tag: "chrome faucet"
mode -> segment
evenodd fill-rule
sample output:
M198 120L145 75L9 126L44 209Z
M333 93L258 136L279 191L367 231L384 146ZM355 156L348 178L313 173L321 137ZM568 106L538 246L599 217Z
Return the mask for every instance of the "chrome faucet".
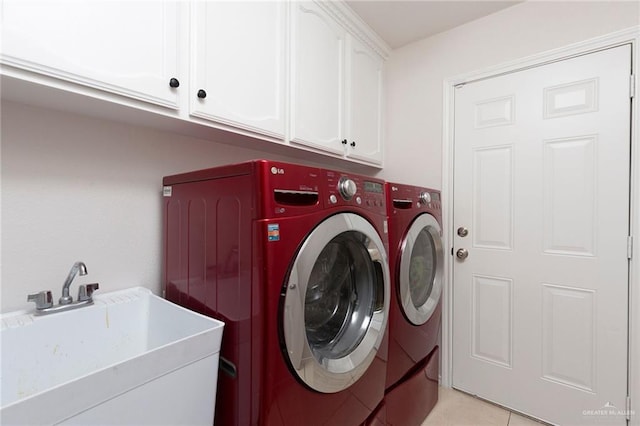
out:
M36 314L41 315L56 312L64 311L77 308L83 306L93 304L92 293L100 287L98 283L82 285L79 288L77 301L75 303L69 293L69 289L72 282L78 274L82 276L87 275L87 270L86 265L82 262L76 262L71 269L63 285L62 292L58 305L53 305L52 291L43 291L28 295L27 301L36 302Z
M75 262L70 271L63 285L62 290L62 295L59 300L59 305L67 305L73 303L73 298L69 294L69 289L72 282L75 277L79 272L80 277L81 276L87 275L87 270L86 265L82 262Z

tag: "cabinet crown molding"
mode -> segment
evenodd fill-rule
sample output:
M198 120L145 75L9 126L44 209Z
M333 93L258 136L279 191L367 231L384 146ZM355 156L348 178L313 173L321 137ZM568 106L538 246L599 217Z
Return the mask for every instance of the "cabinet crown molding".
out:
M370 26L365 22L343 1L314 1L350 32L350 33L376 52L385 60L389 57L391 50L390 46L372 30Z

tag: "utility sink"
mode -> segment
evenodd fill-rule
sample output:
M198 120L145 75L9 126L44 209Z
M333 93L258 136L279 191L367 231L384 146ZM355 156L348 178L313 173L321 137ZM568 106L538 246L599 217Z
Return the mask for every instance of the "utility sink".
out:
M135 287L125 290L93 295L94 304L74 310L41 316L24 311L0 315L1 368L0 373L0 424L110 424L147 425L172 424L213 424L220 345L224 323L195 313L153 295L147 288Z

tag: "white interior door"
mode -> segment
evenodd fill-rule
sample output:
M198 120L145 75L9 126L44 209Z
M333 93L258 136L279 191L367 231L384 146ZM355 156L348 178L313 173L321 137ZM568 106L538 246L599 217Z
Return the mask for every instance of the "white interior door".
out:
M453 386L541 419L562 425L626 424L627 366L628 276L631 46L626 45L461 86L455 93L454 228L468 227L468 235L454 233L454 251L467 250L468 258L454 260Z

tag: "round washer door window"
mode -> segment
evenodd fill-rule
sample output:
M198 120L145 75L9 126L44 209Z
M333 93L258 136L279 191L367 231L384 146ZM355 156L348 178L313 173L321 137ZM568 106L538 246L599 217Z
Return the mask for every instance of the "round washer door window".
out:
M428 214L422 214L415 219L408 231L403 242L400 262L399 285L400 301L404 313L408 320L415 325L422 325L429 319L435 310L442 292L443 256L443 251L440 226L434 217Z
M349 387L363 375L375 357L383 337L389 310L389 270L387 264L387 256L382 240L371 224L360 216L350 213L342 213L328 218L319 224L306 239L293 262L289 276L284 288L284 307L282 324L287 356L291 366L298 376L307 386L324 393L338 392Z

